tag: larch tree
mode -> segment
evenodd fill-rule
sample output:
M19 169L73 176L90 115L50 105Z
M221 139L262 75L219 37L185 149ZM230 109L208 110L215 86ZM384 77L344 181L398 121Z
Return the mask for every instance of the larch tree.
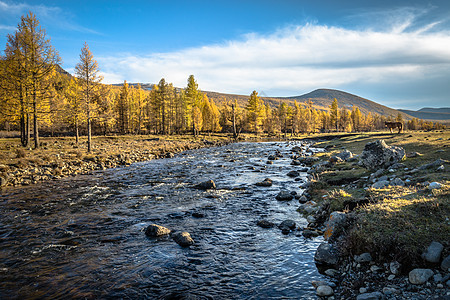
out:
M252 128L255 133L258 133L258 130L260 125L264 110L264 105L257 92L253 91L250 96L246 107L250 124L249 123L250 128Z
M336 129L334 130L339 131L339 115L338 102L336 98L335 97L332 103L329 108L330 108L330 119L331 125Z
M86 112L88 135L88 152L91 152L92 148L92 140L91 117L91 102L95 94L96 90L96 86L102 81L103 77L99 75L98 63L94 58L92 53L89 49L88 44L85 42L80 55L80 62L76 65L75 70L77 76L81 85L82 93L85 101L86 107Z
M23 108L32 113L33 117L33 132L35 149L39 148L40 144L39 139L39 120L41 117L41 112L48 110L48 104L44 102L50 97L49 92L52 87L52 79L55 73L55 68L60 62L60 58L57 52L53 47L43 28L39 25L39 21L34 13L30 12L26 15L22 16L15 35L10 35L8 41L10 50L5 53L13 54L17 63L15 73L19 75L15 80L19 79L20 81L18 86L21 91L19 91L21 104L21 124L24 128L24 122L23 118L24 114ZM29 114L27 119L28 125L28 138L22 141L29 139ZM29 102L30 107L24 105Z

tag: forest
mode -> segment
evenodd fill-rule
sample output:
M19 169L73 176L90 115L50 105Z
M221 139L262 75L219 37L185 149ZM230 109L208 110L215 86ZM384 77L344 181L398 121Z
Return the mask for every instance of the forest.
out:
M0 130L20 132L21 144L25 147L40 148L39 135L63 135L75 137L78 144L80 135L88 135L88 151L90 151L91 135L132 134L159 134L163 135L212 133L217 132L232 133L236 139L241 132L264 133L271 135L340 131L348 132L377 130L386 128L384 122L393 120L405 122L401 114L389 117L369 113L365 115L355 106L350 110L344 107L339 108L339 100L335 99L327 110L314 109L312 101L301 103L295 102L293 106L282 103L275 107L266 104L256 91L252 92L245 107L239 107L236 101L223 100L219 105L200 90L194 75L188 76L186 88L177 88L163 78L149 90L142 88L140 84L129 84L125 81L121 86L103 84L100 69L86 42L81 49L79 61L75 68L75 77L60 68L61 59L35 14L30 12L22 17L15 33L8 34L6 46L3 54L0 58ZM406 128L410 130L423 129L440 129L442 125L417 119L407 120Z

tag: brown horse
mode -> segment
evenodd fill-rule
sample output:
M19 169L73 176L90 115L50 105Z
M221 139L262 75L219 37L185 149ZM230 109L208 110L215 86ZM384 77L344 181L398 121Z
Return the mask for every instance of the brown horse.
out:
M398 128L398 133L400 134L402 132L403 128L403 123L401 122L385 122L385 127L386 125L389 129L391 133L393 133L393 129Z

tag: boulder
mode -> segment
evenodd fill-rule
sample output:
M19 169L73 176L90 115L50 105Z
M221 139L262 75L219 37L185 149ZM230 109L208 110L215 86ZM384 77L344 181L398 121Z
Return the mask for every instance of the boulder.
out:
M291 165L295 165L296 166L301 165L301 162L299 160L295 159L291 162Z
M338 154L336 156L343 160L343 161L347 161L351 159L352 157L353 159L353 153L346 149L347 150L344 150Z
M448 256L444 258L441 264L441 269L446 272L447 272L449 268L450 270L450 255L448 255Z
M284 191L280 191L276 197L277 200L282 201L289 201L293 199L294 197L289 191L283 190Z
M213 180L209 180L200 183L194 186L194 188L202 190L215 189L216 189L216 186Z
M395 275L396 275L400 274L401 264L399 262L395 261L394 261L390 263L389 268L390 272Z
M368 169L374 169L385 168L394 164L404 159L405 157L405 151L403 148L395 146L389 146L382 140L378 140L376 141L367 143L361 156L359 162L360 165Z
M271 228L275 226L275 224L274 223L264 219L257 221L257 225L263 228Z
M287 176L292 177L299 177L300 175L300 173L298 171L294 170L289 172L288 171Z
M399 178L396 178L394 179L390 182L391 187L392 186L405 186L405 185L404 181Z
M306 165L309 165L310 166L314 164L314 163L319 161L320 159L318 157L314 157L311 156L307 157L303 157L299 160Z
M269 162L270 161L277 160L278 159L275 155L271 155L269 156L268 157Z
M431 163L423 165L419 167L419 170L431 169L431 168L433 169L445 164L446 163L448 163L448 161L441 159L437 159L437 160Z
M440 189L442 186L442 184L438 182L432 182L428 185L428 189L432 190L435 189Z
M373 292L371 293L365 293L361 294L356 297L356 300L378 300L383 299L383 294L379 292Z
M171 230L165 227L159 225L153 224L151 224L146 228L145 233L148 236L153 237L157 237L169 234L171 233Z
M366 252L367 253L363 253L360 255L356 255L354 258L357 263L368 263L373 260L372 259L371 254Z
M255 185L264 187L268 187L272 186L273 183L271 179L269 178L264 179L263 181L259 182L258 181Z
M329 220L325 223L326 227L325 233L324 234L324 238L327 239L331 237L336 231L337 227L341 225L346 219L346 214L343 212L335 211L330 214Z
M374 189L381 189L389 187L390 184L389 181L385 180L381 180L376 182L372 185L373 190Z
M289 219L280 223L278 226L281 230L294 230L296 226L296 225L295 221Z
M317 287L316 292L317 296L322 297L328 297L333 295L334 293L333 289L330 286L326 285L321 285Z
M444 247L441 243L434 241L433 241L422 255L422 258L426 261L432 263L438 263L440 260L441 255L444 248Z
M314 256L316 263L325 265L336 266L339 260L338 252L337 251L333 245L326 242L322 242L319 246Z
M194 240L193 240L188 232L178 232L174 234L173 233L172 237L176 243L183 247L187 247L192 245L194 244Z
M426 283L434 274L434 272L430 269L413 269L413 270L409 272L409 280L411 284L421 285L422 284Z

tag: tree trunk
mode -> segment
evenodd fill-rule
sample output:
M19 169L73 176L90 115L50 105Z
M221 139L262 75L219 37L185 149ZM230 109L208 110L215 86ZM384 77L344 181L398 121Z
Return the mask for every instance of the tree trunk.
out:
M33 115L34 127L34 135L35 149L38 149L39 147L39 136L38 125L37 110L36 95L34 95L34 100L33 105L34 111Z
M78 117L76 117L75 122L76 140L76 145L80 144L79 143L79 130Z

